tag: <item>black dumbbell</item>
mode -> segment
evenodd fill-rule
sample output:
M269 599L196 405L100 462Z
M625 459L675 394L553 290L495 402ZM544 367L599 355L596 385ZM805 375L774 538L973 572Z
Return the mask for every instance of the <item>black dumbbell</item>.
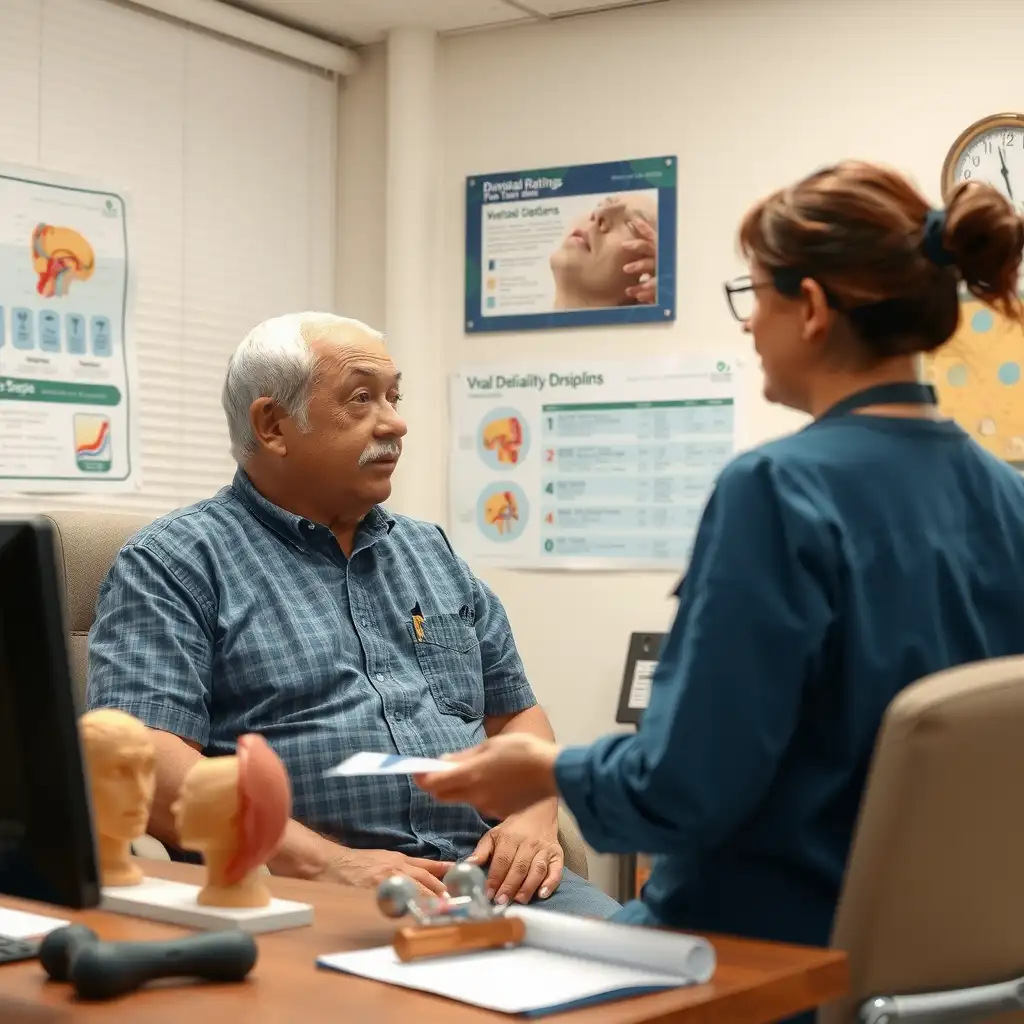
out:
M69 970L71 961L77 948L81 945L99 941L95 932L83 925L74 924L51 931L41 943L38 955L40 961L48 976L54 981L65 982L70 980Z
M93 1000L108 999L131 992L147 982L170 977L189 977L215 982L239 982L246 977L257 961L257 945L249 933L234 930L195 934L178 939L146 942L104 942L90 929L82 925L72 925L55 930L45 937L40 948L39 959L51 980L71 982L79 998Z

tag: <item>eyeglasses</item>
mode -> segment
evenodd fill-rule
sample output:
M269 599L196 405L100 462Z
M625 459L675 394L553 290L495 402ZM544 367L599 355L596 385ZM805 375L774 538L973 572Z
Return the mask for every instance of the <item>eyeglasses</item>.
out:
M791 298L796 298L800 296L803 281L814 276L798 268L783 267L769 269L772 280L755 283L748 274L725 283L724 287L728 304L735 319L745 324L751 319L754 309L756 291L763 288L773 288L782 295ZM850 313L827 287L818 282L828 304L833 310Z
M755 283L750 276L744 275L724 284L725 295L731 312L735 319L742 323L748 322L753 314L755 299L755 293L758 289L772 286L769 282Z

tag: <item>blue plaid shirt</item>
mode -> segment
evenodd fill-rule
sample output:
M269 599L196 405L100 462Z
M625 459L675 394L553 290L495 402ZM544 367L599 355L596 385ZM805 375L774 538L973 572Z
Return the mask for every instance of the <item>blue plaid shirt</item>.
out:
M160 519L137 534L121 551L102 587L89 650L88 706L121 708L149 725L198 743L209 756L233 752L240 733L260 732L279 754L292 779L295 817L349 847L390 849L416 856L451 859L468 855L489 826L471 807L437 804L403 775L323 779L323 771L359 750L433 756L471 746L484 739L484 718L520 712L536 703L498 597L453 552L441 528L374 508L359 527L351 557L346 559L329 529L281 510L263 498L240 470L231 485L214 497Z

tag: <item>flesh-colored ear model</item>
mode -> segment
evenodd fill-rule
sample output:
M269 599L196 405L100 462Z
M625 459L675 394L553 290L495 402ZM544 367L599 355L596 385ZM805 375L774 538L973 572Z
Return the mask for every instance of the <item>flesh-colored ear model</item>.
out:
M292 809L292 798L290 781L283 763L263 737L257 734L245 734L237 742L239 809L239 839L236 853L225 869L225 882L233 885L253 870L264 865L280 846Z
M206 758L197 761L187 774L173 807L180 846L202 853L208 877L196 900L202 905L228 907L264 907L272 899L259 871L279 846L292 810L290 781L282 762L263 738L253 733L239 737L236 755Z

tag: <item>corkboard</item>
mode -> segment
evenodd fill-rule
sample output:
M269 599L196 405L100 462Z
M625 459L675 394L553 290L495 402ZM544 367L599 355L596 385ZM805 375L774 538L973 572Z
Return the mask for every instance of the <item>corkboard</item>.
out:
M960 327L956 335L937 353L925 359L926 376L938 390L941 412L952 418L980 444L995 455L1019 468L1024 469L1024 330L971 298L962 303Z

